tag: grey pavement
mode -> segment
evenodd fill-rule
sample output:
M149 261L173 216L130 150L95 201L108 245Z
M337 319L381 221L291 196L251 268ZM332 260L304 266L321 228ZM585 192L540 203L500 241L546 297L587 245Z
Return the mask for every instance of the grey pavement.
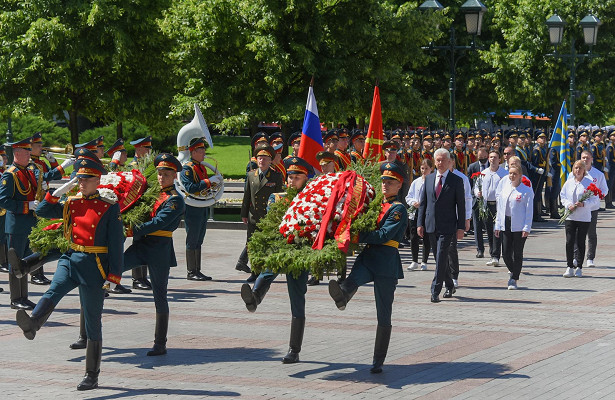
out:
M99 390L77 393L76 388L84 372L84 350L69 350L68 345L78 337L78 292L68 294L33 341L26 340L15 323L7 292L0 293L0 392L3 398L43 398L143 399L158 398L191 399L209 398L232 399L516 399L527 398L548 399L615 398L615 287L615 211L600 212L598 228L599 243L596 268L584 268L584 278L562 278L565 266L564 229L553 221L536 225L526 244L524 267L518 291L506 291L507 268L485 266L486 259L476 259L472 236L460 241L460 287L454 297L433 305L428 299L434 264L430 258L429 271L406 272L397 289L393 315L393 334L383 374L369 374L376 324L372 285L361 287L344 312L337 310L328 294L326 282L308 289L306 328L300 364L284 365L280 361L287 350L291 316L284 277L279 277L256 313L248 313L238 293L247 274L233 270L245 239L245 231L233 229L208 229L203 250L203 272L214 277L214 282L186 281L183 228L174 234L179 266L171 270L169 293L171 313L167 356L145 357L153 341L155 311L151 292L136 291L126 295L113 295L106 300L103 321L103 352ZM45 287L30 285L31 299L37 301ZM404 267L410 263L408 248L401 250ZM7 275L0 276L0 287L8 290ZM130 285L130 274L124 274L123 284ZM55 267L49 264L46 269L50 277Z

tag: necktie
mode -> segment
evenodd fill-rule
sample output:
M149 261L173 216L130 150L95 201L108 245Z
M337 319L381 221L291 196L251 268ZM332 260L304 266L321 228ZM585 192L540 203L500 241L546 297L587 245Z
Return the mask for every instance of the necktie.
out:
M436 198L438 198L441 192L442 188L442 175L440 175L438 185L437 184L435 195L436 193Z
M259 181L263 181L262 180L264 176L265 175L261 172L259 172Z
M485 164L480 164L480 171L482 172L485 168Z

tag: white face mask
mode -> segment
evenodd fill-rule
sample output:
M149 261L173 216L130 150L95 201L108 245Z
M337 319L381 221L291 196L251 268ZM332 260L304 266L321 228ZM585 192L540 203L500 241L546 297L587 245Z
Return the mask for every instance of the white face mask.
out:
M0 167L3 166L4 166L4 162L2 158L0 156Z

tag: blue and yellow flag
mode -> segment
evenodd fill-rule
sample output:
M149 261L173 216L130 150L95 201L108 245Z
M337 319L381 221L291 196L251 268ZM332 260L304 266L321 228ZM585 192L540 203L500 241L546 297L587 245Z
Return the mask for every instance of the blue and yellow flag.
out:
M571 150L568 144L567 137L567 116L566 101L564 100L549 144L549 148L555 148L558 152L561 165L560 176L560 181L563 185L571 171L571 156L570 154Z

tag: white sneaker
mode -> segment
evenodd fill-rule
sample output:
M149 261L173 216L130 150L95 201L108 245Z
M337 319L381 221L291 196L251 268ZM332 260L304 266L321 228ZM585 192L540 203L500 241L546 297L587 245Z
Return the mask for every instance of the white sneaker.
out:
M573 266L576 268L578 265L578 263L576 259L573 259Z
M456 279L452 279L453 283L455 288L458 288L458 280Z
M518 289L517 284L517 282L511 278L508 282L508 290L516 290Z
M569 267L568 266L564 274L563 273L563 277L568 278L573 277L574 275L573 269Z
M498 267L499 265L499 258L493 258L493 260L494 260L492 265L495 267Z
M594 260L590 259L587 259L587 267L595 267L596 265L594 264Z
M427 264L425 263L421 263L421 265L420 270L422 271L426 271L427 269Z
M410 271L418 270L419 268L419 264L416 262L412 262L410 266L407 267L407 270Z
M575 271L574 276L580 278L582 277L582 269L580 268L576 268Z
M491 260L486 262L486 265L489 266L493 266L494 258L491 258Z

